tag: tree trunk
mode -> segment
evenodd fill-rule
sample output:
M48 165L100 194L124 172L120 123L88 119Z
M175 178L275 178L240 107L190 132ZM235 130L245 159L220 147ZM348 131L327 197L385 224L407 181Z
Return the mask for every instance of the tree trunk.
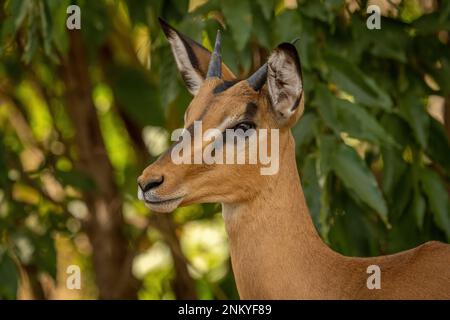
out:
M178 300L193 300L197 298L195 282L188 272L188 261L182 252L179 239L176 233L176 227L170 214L159 214L157 213L150 217L150 225L160 231L169 247L171 252L174 263L175 277L172 282L172 287L174 291L175 295ZM134 145L139 162L143 168L146 161L145 157L148 153L141 135L142 129L135 123L122 111L120 106L117 106L120 115Z
M135 299L139 283L131 274L133 254L128 245L123 233L122 199L114 178L113 168L106 150L95 108L92 98L92 89L81 32L73 29L69 34L69 48L68 59L63 62L62 71L66 84L66 94L68 111L76 132L75 141L77 149L77 157L76 168L92 179L95 184L95 190L83 190L83 196L90 213L85 228L93 249L93 262L100 299Z
M446 131L448 140L450 141L450 95L446 97L445 96L444 107L444 124Z
M23 265L21 266L23 274L22 277L21 282L26 281L28 285L28 291L29 297L26 299L39 300L43 300L47 299L38 275L38 268L34 265Z
M194 279L190 275L188 271L188 261L182 252L179 239L176 233L176 226L173 221L171 215L167 214L154 214L149 218L150 225L161 232L165 241L170 249L174 263L175 276L172 282L172 287L177 300L192 300L197 299L196 287ZM148 153L147 148L142 138L143 127L130 118L124 110L124 107L118 103L118 98L114 96L115 106L119 115L122 120L132 142L139 163L142 168L148 163ZM108 66L113 62L113 58L111 50L109 46L105 45L101 51L102 59L101 57L102 66L107 83L110 78L108 74Z
M151 225L158 229L162 234L171 251L174 263L175 275L172 285L175 295L178 300L193 300L197 299L197 295L196 291L195 282L189 274L187 267L188 263L185 256L183 255L179 241L175 231L175 226L170 215L166 214L154 214L151 218Z

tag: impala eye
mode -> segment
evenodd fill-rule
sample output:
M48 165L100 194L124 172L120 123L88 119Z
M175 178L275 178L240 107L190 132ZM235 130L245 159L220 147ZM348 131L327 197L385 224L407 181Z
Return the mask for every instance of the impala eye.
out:
M254 129L256 128L256 124L250 121L239 122L234 128L233 126L233 130L241 130L245 132L250 129Z
M253 132L247 133L250 129L255 129L257 125L253 122L249 120L245 120L238 123L233 127L231 127L227 129L223 132L223 141L227 144L228 140L227 136L231 135L231 138L234 139L233 137L238 137L246 139L247 138L251 135L253 135Z

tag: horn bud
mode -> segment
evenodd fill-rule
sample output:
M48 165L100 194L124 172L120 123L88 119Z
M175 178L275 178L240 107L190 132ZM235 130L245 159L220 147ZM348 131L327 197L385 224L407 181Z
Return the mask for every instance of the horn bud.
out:
M265 83L267 78L268 65L267 62L263 65L256 71L247 79L248 84L256 91L259 91Z
M221 48L221 34L219 29L217 32L215 43L214 51L212 52L208 68L207 74L207 78L216 77L220 79L222 76L222 71L221 69L222 65L221 52L220 54Z
M252 88L256 91L259 91L265 83L267 78L268 67L268 63L267 62L259 68L256 72L247 79L247 81ZM298 37L291 41L291 44L295 45L297 41L301 40Z

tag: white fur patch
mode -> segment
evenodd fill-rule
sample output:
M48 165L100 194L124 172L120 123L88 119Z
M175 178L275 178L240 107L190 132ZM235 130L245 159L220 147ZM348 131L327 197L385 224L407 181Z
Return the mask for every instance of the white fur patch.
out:
M169 40L176 63L178 68L184 77L187 87L191 94L196 95L200 87L204 80L197 71L193 67L186 49L182 41L176 33L172 31Z
M285 119L289 118L296 110L294 105L301 93L303 89L301 77L297 69L295 62L288 54L281 50L278 50L270 56L268 63L268 75L267 80L268 84L268 88L272 103L278 115L281 116Z

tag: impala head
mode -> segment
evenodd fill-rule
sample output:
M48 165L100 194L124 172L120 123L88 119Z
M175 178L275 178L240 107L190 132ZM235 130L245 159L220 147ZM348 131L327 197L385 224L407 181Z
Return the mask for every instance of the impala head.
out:
M290 133L290 129L302 114L304 105L301 69L298 55L294 46L289 43L282 43L273 52L266 63L247 79L238 80L226 65L222 63L220 51L220 33L218 32L214 49L212 53L196 42L180 33L160 19L163 30L169 41L178 68L190 93L194 96L185 113L184 122L184 130L194 135L194 124L201 122L203 133L213 128L223 132L228 128L244 134L244 148L237 152L245 152L247 160L249 154L248 137L245 139L245 132L266 129L268 133L266 139L273 137L272 129L277 129L277 148L282 149ZM243 164L175 164L172 158L172 150L182 143L192 142L194 137L188 139L184 137L177 142L155 162L146 168L138 179L138 195L153 211L166 212L171 211L181 205L210 202L233 203L247 200L255 196L269 181L269 177L261 174L262 163L259 158L253 165L247 161ZM196 149L204 150L210 143L201 140L199 145L183 151L183 156L193 157ZM225 140L223 148L236 143L236 139ZM267 143L270 150L272 145Z

